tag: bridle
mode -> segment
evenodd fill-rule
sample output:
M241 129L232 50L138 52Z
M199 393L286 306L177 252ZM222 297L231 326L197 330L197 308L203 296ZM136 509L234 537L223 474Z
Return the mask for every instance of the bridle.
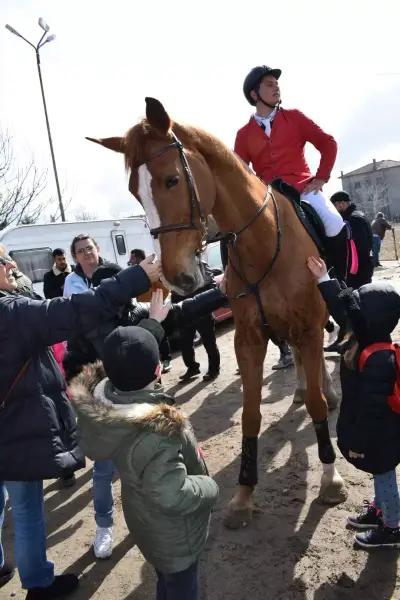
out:
M259 287L261 283L271 271L279 255L281 244L281 231L279 209L271 186L269 184L263 203L251 219L237 231L220 235L217 240L225 240L229 245L235 258L236 266L230 257L230 263L233 270L246 287L246 290L233 297L238 299L254 293L260 314L263 327L269 327L261 299ZM249 282L244 273L237 247L238 237L254 223L267 207L270 197L272 201L275 215L276 231L276 243L273 256L263 273L255 282ZM185 153L184 146L173 132L171 132L174 141L162 148L147 159L135 164L132 168L137 168L154 160L172 149L177 148L190 194L190 223L171 224L150 229L151 235L156 239L159 234L175 231L192 229L201 231L201 243L197 251L200 255L206 245L208 229L206 216L201 206L195 181ZM195 222L195 213L199 215L199 224Z
M150 162L161 156L170 150L175 148L177 149L189 191L190 219L189 223L181 223L165 225L150 229L150 234L156 239L160 234L175 231L195 229L200 231L201 235L200 247L198 249L199 254L204 250L206 243L208 230L207 229L207 220L201 205L196 184L185 153L183 145L177 137L174 132L170 132L174 141L162 148L147 159L134 165L134 168L138 168L142 165ZM199 223L195 222L196 212L199 219Z

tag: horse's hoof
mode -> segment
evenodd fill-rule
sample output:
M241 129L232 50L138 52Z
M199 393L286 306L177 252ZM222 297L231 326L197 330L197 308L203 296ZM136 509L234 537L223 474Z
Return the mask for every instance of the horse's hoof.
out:
M293 404L300 405L305 403L306 390L302 389L296 389L294 395L293 400Z
M231 529L238 529L243 528L248 526L252 519L253 511L251 507L238 509L234 509L229 507L226 515L223 522L226 528Z
M322 504L331 505L335 505L346 501L348 494L344 481L338 473L336 473L333 479L329 479L324 475L322 476L321 485L318 501Z
M337 406L339 402L339 395L333 390L330 391L330 392L326 394L326 399L329 411L333 411Z

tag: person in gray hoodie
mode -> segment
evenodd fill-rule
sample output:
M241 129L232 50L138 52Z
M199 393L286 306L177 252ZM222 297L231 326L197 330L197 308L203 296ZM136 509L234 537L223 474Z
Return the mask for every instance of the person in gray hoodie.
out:
M157 388L161 369L158 343L164 334L160 321L165 318L165 314L155 318L143 319L138 326L118 327L108 335L104 342L103 361L85 366L83 370L70 384L70 397L77 411L79 439L84 452L94 460L112 459L121 478L122 504L126 523L144 557L154 566L157 574L157 600L198 600L198 560L207 540L211 510L218 498L218 485L209 475L201 452L188 419L170 403L174 401ZM154 308L149 317L154 316Z

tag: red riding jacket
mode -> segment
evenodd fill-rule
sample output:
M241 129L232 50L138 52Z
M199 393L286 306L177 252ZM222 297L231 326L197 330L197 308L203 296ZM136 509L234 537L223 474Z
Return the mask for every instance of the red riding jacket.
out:
M336 158L337 148L336 140L298 110L294 109L280 109L274 119L270 137L267 136L254 117L242 128L237 133L234 150L245 163L251 164L257 175L267 183L278 177L302 192L309 181L314 178L304 157L304 147L307 141L317 148L321 155L320 164L315 178L328 181Z

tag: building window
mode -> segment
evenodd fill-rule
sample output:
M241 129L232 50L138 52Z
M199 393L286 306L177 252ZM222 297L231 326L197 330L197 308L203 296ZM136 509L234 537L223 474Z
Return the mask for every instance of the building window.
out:
M126 249L125 240L123 235L116 235L115 237L116 247L119 255L125 255L126 253Z
M361 182L358 181L354 183L354 189L360 189L361 187Z
M379 184L383 184L383 177L379 176L381 177L377 177L376 179L376 183Z

